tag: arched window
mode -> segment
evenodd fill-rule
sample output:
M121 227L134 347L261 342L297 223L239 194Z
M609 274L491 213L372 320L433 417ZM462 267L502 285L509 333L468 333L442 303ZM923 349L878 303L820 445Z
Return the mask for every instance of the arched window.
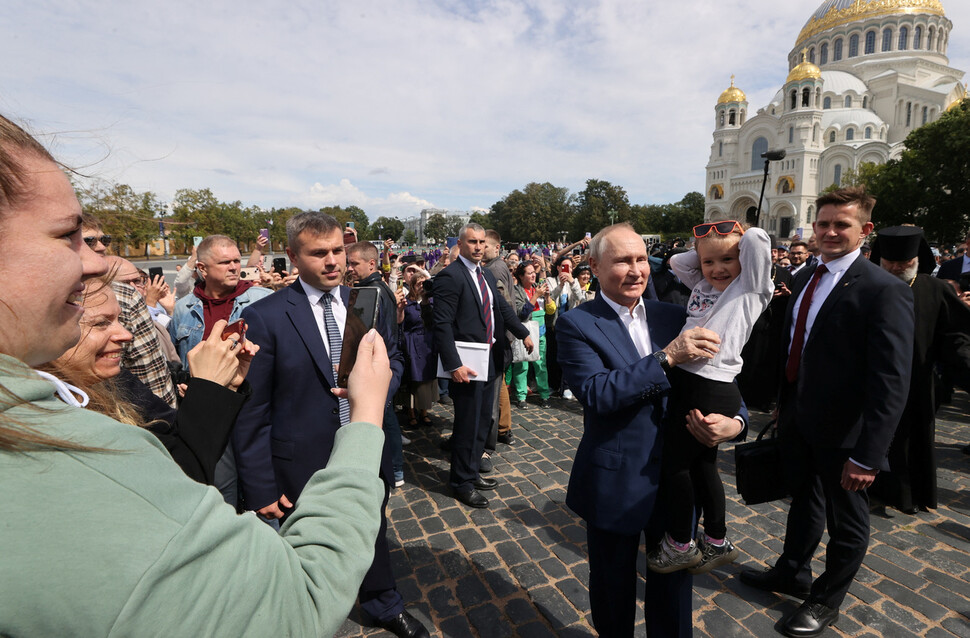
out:
M723 142L722 140L719 144L718 156L721 157L723 156Z
M853 141L854 139L854 129L849 127L846 131L845 136L846 141Z
M934 40L935 30L932 26L928 28L927 43L927 50L933 50L934 44Z
M794 133L794 128L790 125L788 132L788 143L791 144L793 143Z
M812 141L817 143L819 130L819 125L815 124L813 128L813 134Z
M849 40L849 52L848 57L854 57L858 56L859 42L859 38L858 34L853 34Z
M871 139L872 135L872 128L870 127L866 127L864 135L865 139Z
M746 110L742 109L740 110L739 125L743 125L745 121L745 111Z
M813 219L814 207L810 204L807 210L806 221L808 223L812 223Z
M815 64L815 49L813 46L809 51L809 61L813 64Z
M752 145L751 170L759 170L763 168L764 160L761 156L768 151L768 142L766 138L762 137L758 137L754 141Z
M847 108L851 108L852 104L852 100L851 96L846 95L844 102L844 107Z
M820 47L820 56L819 65L825 65L828 60L828 43L823 43Z
M925 105L922 109L921 123L924 125L927 123L928 115L928 109Z
M881 50L882 52L886 52L891 50L892 40L892 32L891 28L885 28L883 31L883 38Z
M820 101L821 93L819 88L817 88L815 94L815 98L814 105L817 109L820 105Z
M734 109L729 110L728 120L728 124L732 126L736 125L736 113Z
M898 50L906 50L908 47L908 27L900 27L899 32L898 46Z
M834 167L834 176L833 183L837 186L841 186L842 168L841 164L836 164Z
M834 42L833 61L839 61L842 59L843 51L843 42L841 38L837 38Z
M827 96L823 99L823 109L831 109L831 97Z
M719 126L724 127L725 115L723 110L721 110L719 114Z
M836 133L833 129L833 131L831 131L829 137L829 142L833 144L836 140Z
M797 104L797 91L793 89L790 94L790 107L793 111L796 108Z
M916 50L920 49L922 46L922 26L916 26L914 30L913 45L913 49Z
M862 106L865 110L865 108L868 108L868 97L864 95L863 100Z
M870 31L866 33L864 54L872 54L875 52L876 32L874 31Z
M809 107L811 98L811 89L806 87L802 92L802 107Z
M906 127L910 127L912 122L912 103L907 101L906 110Z

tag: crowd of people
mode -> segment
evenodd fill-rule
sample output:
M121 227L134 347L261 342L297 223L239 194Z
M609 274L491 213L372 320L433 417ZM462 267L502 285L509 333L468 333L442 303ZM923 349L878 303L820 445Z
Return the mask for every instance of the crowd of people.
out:
M408 612L391 565L385 510L390 491L406 482L403 427L445 426L431 412L436 401L453 404L447 485L456 500L469 508L486 508L499 480L489 477L497 444L515 445L511 410L548 409L552 396L581 403L585 426L570 478L566 504L586 522L592 621L601 636L632 636L636 609L637 555L644 532L649 555L644 606L649 636L691 636L692 577L737 559L725 525L724 493L716 468L717 444L746 437L749 407L773 410L792 500L783 553L766 572L742 571L745 584L806 599L780 627L786 635L815 636L832 623L868 548L870 497L907 512L937 507L933 417L947 387L970 389L970 256L942 262L916 227L882 228L871 246L873 199L860 189L842 189L819 197L813 237L783 242L733 220L700 223L689 240L648 246L629 224L613 224L578 242L504 246L497 232L466 223L452 247L418 253L358 240L354 231L323 212L301 212L286 222L288 268L267 269L264 238L244 263L236 241L218 234L202 239L171 285L107 251L111 242L96 219L82 212L66 174L44 147L12 121L0 117L0 256L5 271L49 272L41 282L12 276L0 281L0 502L6 517L0 537L0 573L20 575L0 583L0 635L148 633L333 635L356 601L369 620L397 636L425 638L430 630ZM378 288L378 313L355 353L343 351L357 288ZM813 579L810 563L825 529L830 535L824 573ZM338 377L341 359L357 356L346 385Z

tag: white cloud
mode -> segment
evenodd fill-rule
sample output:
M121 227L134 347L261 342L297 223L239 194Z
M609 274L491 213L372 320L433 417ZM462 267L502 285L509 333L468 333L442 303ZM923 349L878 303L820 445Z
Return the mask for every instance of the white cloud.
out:
M273 207L331 197L359 205L374 217L377 208L409 214L423 201L454 209L484 208L531 181L548 181L578 192L588 178L606 179L625 187L634 203L664 203L703 188L716 99L733 73L755 109L767 103L785 79L788 53L801 27L821 0L781 3L774 0L683 0L675 3L620 0L497 0L477 3L454 0L259 3L254 0L208 3L173 0L165 5L107 0L97 3L11 0L6 12L17 19L0 22L0 56L19 62L0 69L0 112L32 119L36 130L83 132L58 147L64 161L83 164L111 149L110 157L98 167L107 176L170 199L178 187L210 187L219 198ZM951 65L970 71L970 2L947 1L946 10L955 27L950 42Z
M407 192L394 192L382 197L368 195L352 183L349 179L343 178L336 184L328 184L314 183L306 195L297 201L296 205L308 208L319 208L329 206L357 206L365 210L371 219L381 216L388 216L406 218L418 214L423 208L435 207L431 202L415 196Z

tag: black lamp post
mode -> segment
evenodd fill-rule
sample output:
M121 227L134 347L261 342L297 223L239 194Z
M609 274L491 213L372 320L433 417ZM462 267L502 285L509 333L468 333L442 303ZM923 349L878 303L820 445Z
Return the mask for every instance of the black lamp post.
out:
M761 154L761 157L765 159L764 166L764 172L763 181L759 198L758 208L756 213L757 225L761 227L761 220L760 216L763 198L769 170L769 162L783 159L786 155L786 151L782 149L783 150L770 150Z

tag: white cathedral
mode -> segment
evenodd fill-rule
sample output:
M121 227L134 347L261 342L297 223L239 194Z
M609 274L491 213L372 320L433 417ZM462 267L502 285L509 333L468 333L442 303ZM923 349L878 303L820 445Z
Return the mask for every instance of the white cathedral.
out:
M952 22L946 17L940 0L825 0L809 18L788 57L790 71L785 83L768 105L751 114L745 93L732 82L717 101L712 149L707 167L705 219L731 218L758 224L756 213L766 164L761 155L769 150L785 150L785 158L769 162L768 178L759 224L782 239L798 232L811 234L815 198L824 188L841 182L843 173L865 162L881 163L900 156L906 136L915 128L934 120L968 94L960 82L965 72L949 67L946 53Z

